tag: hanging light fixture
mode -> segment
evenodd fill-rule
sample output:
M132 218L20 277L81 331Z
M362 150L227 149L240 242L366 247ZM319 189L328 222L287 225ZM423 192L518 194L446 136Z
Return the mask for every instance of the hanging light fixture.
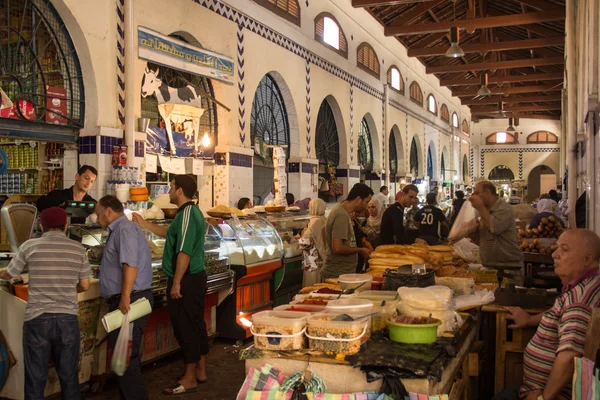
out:
M463 57L465 55L464 51L460 48L459 44L460 36L458 27L452 27L450 30L450 39L451 45L445 54L446 57L453 58Z
M504 111L504 104L502 101L498 101L497 105L497 109L493 114L500 117L506 117L506 115Z
M481 86L477 93L478 96L486 97L491 95L492 93L488 87L487 85L488 83L488 74L487 72L485 73L481 73L480 76L480 80Z
M511 133L516 132L516 130L513 125L513 118L509 118L509 125L507 129L506 128L506 132Z

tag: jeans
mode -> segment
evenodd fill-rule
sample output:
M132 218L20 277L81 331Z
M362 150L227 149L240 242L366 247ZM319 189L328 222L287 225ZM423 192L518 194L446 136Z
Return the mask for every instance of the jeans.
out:
M116 377L119 386L120 400L147 400L148 396L141 369L141 347L144 329L149 316L145 316L134 321L133 336L132 340L131 353L129 365L124 375ZM151 290L136 292L131 294L130 302L132 303L143 297L147 298L152 306L153 298ZM113 311L119 308L120 296L115 296L109 300L109 310ZM120 328L109 333L109 338L114 347L120 331Z
M52 356L60 381L62 400L82 399L79 386L78 371L78 365L80 353L80 333L77 315L45 313L38 317L24 323L23 338L23 344L25 375L25 400L43 400L51 355Z

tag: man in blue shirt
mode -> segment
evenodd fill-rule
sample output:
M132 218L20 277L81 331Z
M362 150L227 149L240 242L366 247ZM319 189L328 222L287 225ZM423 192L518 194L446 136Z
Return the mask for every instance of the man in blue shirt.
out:
M140 228L128 220L124 213L123 205L115 196L105 196L97 203L96 212L100 226L108 231L108 237L102 258L100 284L102 297L107 299L110 312L119 309L124 315L129 312L131 303L143 297L147 298L152 305L153 299L151 289L152 278L151 251L144 235ZM148 396L141 371L141 357L140 350L142 335L148 316L134 320L134 325L129 366L125 374L117 378L122 400L147 400ZM121 329L110 332L109 337L114 346Z

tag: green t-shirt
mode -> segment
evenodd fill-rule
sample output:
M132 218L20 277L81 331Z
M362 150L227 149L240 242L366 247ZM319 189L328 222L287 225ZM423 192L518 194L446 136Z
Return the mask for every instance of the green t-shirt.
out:
M188 202L179 208L175 218L169 227L167 234L162 263L163 272L169 277L173 277L175 272L178 252L183 252L190 256L190 263L186 273L191 274L196 274L205 270L204 257L205 221L199 208L192 202Z

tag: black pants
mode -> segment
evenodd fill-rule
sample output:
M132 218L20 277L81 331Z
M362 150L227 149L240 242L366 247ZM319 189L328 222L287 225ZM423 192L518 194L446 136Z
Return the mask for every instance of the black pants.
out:
M145 316L134 321L132 344L130 362L128 368L123 376L117 376L121 400L146 400L149 398L146 390L141 368L141 347L144 329L149 316ZM138 291L131 294L131 303L145 297L149 300L152 306L153 298L151 290ZM112 311L118 309L121 296L114 296L109 299L109 310ZM117 340L120 328L109 333L109 338L114 347Z
M492 400L518 400L522 397L520 397L520 392L519 387L511 387L495 395Z
M186 274L182 279L180 292L183 298L177 299L172 299L170 293L173 283L173 279L169 278L167 284L167 298L168 306L174 333L179 345L183 351L183 359L185 364L197 363L202 355L207 355L209 350L208 337L206 325L204 318L205 308L205 299L207 287L207 276L205 271L195 274Z

